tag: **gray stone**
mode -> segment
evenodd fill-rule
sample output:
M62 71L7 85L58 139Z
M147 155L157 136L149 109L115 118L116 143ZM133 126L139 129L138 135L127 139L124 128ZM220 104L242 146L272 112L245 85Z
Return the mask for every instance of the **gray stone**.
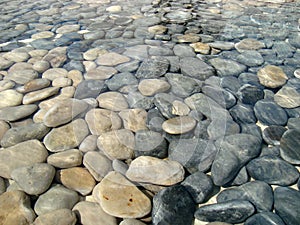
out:
M122 225L144 225L146 224L138 220L134 219L125 219L119 224Z
M180 65L181 71L183 75L188 76L201 80L205 80L209 77L214 75L215 73L214 69L210 66L204 62L197 58L191 57L187 57L180 59Z
M131 73L127 72L122 72L124 73L120 73L116 74L111 78L105 82L108 87L111 91L116 91L120 89L121 87L129 85L137 85L138 83L138 81L135 76Z
M247 123L251 124L252 123L256 123L256 119L257 120L254 114L253 108L249 105L243 104L237 104L229 110L230 113L234 120L239 123Z
M246 66L238 63L232 60L219 58L215 58L210 60L209 61L216 70L217 71L217 75L221 77L228 76L237 76L239 75L246 70Z
M255 105L256 102L264 98L264 94L263 89L258 86L249 84L244 84L243 86L239 88L238 92L236 94L239 100L244 104ZM249 83L251 83L250 81Z
M167 59L161 58L156 58L152 59L148 59L144 60L137 71L135 76L139 79L142 78L146 79L153 78L158 78L164 75L167 71L169 66L169 62Z
M10 90L5 90L0 92L0 109L7 107L16 106L20 105L22 103L23 95L15 90L9 89Z
M249 51L245 51L238 55L237 60L240 63L250 67L254 67L262 65L264 63L264 59L260 53L256 51L251 51L251 50Z
M216 140L225 136L236 134L240 133L240 127L237 123L233 121L231 117L221 117L218 119L213 119L212 121L207 128L207 132L210 140Z
M154 96L154 103L155 105L159 110L162 115L167 118L173 118L174 116L172 113L173 102L176 100L180 100L180 98L178 98L173 95L165 93L159 93Z
M38 107L34 104L29 104L31 105L23 105L17 106L7 107L0 109L0 120L3 120L12 122L17 120L22 119L32 114L36 111Z
M81 165L82 163L83 156L81 152L79 150L75 149L71 149L69 150L65 150L65 151L52 154L47 158L47 163L58 168L69 168Z
M64 225L75 225L77 221L76 214L69 209L58 209L38 216L32 225L51 225L55 224Z
M290 129L285 132L280 140L280 154L283 159L288 162L292 164L299 164L300 160L300 155L298 149L299 149L300 131L295 129Z
M276 214L271 212L263 212L256 214L252 216L246 220L245 225L284 225L284 223L280 217Z
M100 93L105 92L107 89L107 87L104 81L98 80L85 80L81 82L80 82L77 87L74 96L74 98L78 99L93 98L94 98L98 97Z
M236 104L236 100L235 96L228 91L219 87L209 86L211 85L206 85L202 87L202 92L207 96L211 98L215 101L220 105L227 109L229 109L235 105Z
M295 87L291 85L284 85L274 96L274 101L281 107L290 109L291 108L295 108L300 106L300 92L298 87Z
M175 55L181 57L192 57L196 56L196 55L193 48L187 45L180 45L178 44L174 46L173 49Z
M282 136L286 131L288 129L284 128L286 127L273 125L265 128L262 132L262 136L265 142L270 145L280 145L280 140Z

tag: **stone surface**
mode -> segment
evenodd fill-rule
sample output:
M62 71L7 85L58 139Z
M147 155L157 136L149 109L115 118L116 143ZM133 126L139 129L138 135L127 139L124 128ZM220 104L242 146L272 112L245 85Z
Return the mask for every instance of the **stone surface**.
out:
M171 134L180 134L185 133L190 131L196 126L196 122L192 117L186 116L179 116L181 117L176 117L168 120L163 123L162 126L163 130Z
M3 120L12 122L17 120L22 119L30 115L36 111L38 107L36 105L32 104L28 105L23 105L17 106L7 107L0 109L0 119Z
M216 70L218 76L222 77L227 76L237 76L239 75L246 70L246 66L232 60L219 58L215 58L210 60L209 61Z
M52 154L47 158L47 163L58 168L69 168L78 166L82 164L82 160L83 158L82 154L79 150L75 149L71 149L69 150L65 150L65 151Z
M106 66L99 66L93 69L90 69L84 76L86 80L105 80L110 78L117 73L117 70L115 68Z
M43 100L58 93L58 92L60 88L58 87L49 87L44 89L31 92L24 95L23 100L23 104L30 104L38 101Z
M23 99L23 95L14 90L10 89L9 90L5 90L0 92L0 109L7 107L16 106L20 105L21 104Z
M115 66L119 64L125 63L131 60L127 57L114 52L110 52L108 53L100 55L97 59L96 62L98 65L109 66Z
M160 185L169 186L178 183L184 179L184 170L182 166L179 162L168 160L164 160L153 157L147 156L140 156L133 160L130 165L126 173L126 175L130 180L135 182L150 183Z
M245 225L284 225L284 223L280 217L276 214L271 212L263 212L256 214L252 216L246 220Z
M258 71L257 74L258 77L261 84L267 87L274 88L280 87L281 86L285 84L288 78L286 74L284 72L280 67L271 65L268 65Z
M20 167L12 171L11 175L12 179L16 181L19 186L21 187L24 192L30 195L37 195L41 194L47 190L50 186L54 177L55 173L55 168L45 163L38 163L30 166Z
M281 139L280 140L280 154L283 159L288 162L292 164L299 164L300 160L300 154L298 150L300 137L300 131L295 129L290 129L283 134Z
M169 66L169 61L165 59L159 58L155 59L148 59L144 60L137 71L135 76L139 79L142 78L146 79L153 78L157 78L162 76L166 73Z
M76 214L69 209L59 209L51 212L46 213L39 216L36 219L32 225L50 225L54 224L65 225L75 225L77 221Z
M30 199L24 192L20 191L9 191L11 192L7 192L0 195L0 223L4 225L17 224L22 224L27 225L31 224L34 220L36 216L30 205Z
M140 108L136 108L134 109L122 110L119 114L119 115L122 119L124 128L130 130L134 132L136 132L140 130L147 130L146 121L147 114L146 110Z
M182 74L187 76L195 78L201 80L205 80L210 77L214 75L215 72L214 71L213 67L212 67L205 63L205 62L193 57L185 57L181 59L180 60L180 66Z
M241 40L241 41L236 44L235 43L235 48L240 52L251 50L258 50L265 47L265 44L262 42L255 39L249 38L248 38Z
M300 99L299 101L300 94L299 89L296 88L292 86L284 85L274 96L274 101L280 106L284 108L292 108L299 107L300 105Z
M156 194L153 199L152 222L154 225L163 224L172 224L176 225L185 224L192 224L194 211L195 211L195 206L193 200L189 194L183 186L179 185L174 186L165 188Z
M102 108L114 111L120 111L128 108L128 104L125 98L121 93L117 92L107 92L100 94L97 98L98 103L99 101L99 106Z
M159 93L167 91L170 87L169 83L163 80L157 79L144 79L139 83L138 88L142 95L143 94L145 96L152 96L156 94L157 93Z
M137 188L134 184L129 181L122 175L116 172L111 172L94 188L93 193L94 198L99 202L104 211L110 215L117 217L126 218L139 218L144 216L151 212L151 202L149 198Z
M107 87L103 81L99 80L85 80L81 82L78 85L74 95L74 98L78 99L95 98L99 96L99 94L105 91L106 91Z
M119 224L122 225L144 225L146 224L138 220L134 219L125 219Z
M23 93L27 93L32 91L36 91L47 87L50 85L50 81L48 79L44 78L38 78L40 79L35 79L30 81L26 83L17 90Z
M286 131L288 129L284 128L286 127L280 126L272 125L274 126L269 126L265 128L262 132L262 136L264 140L267 144L274 145L280 145L280 140L282 136Z

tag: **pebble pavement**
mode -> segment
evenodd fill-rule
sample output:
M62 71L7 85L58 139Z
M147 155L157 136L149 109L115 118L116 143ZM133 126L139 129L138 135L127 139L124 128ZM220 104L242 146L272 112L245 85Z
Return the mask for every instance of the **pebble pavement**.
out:
M215 225L241 224L248 225L300 225L300 178L300 35L299 0L267 0L251 1L229 0L143 0L39 0L1 0L0 7L0 225L118 225L202 225L206 224Z

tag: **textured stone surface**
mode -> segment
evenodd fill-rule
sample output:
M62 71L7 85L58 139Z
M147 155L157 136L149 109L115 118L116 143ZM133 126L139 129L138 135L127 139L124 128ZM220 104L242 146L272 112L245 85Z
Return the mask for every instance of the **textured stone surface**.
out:
M20 105L22 103L23 95L14 90L8 89L10 90L5 90L0 92L0 109L3 108L7 107Z
M196 122L192 117L186 116L182 116L180 117L176 117L168 120L163 123L162 126L163 130L171 134L180 134L185 133L190 131L196 126Z
M267 87L274 88L279 87L285 84L285 83L288 78L286 74L284 72L280 67L271 65L268 65L258 71L257 75L261 84Z
M55 224L64 225L75 225L77 221L76 214L69 209L59 209L48 213L43 214L37 217L33 224L31 225L51 225Z
M284 225L284 223L280 217L276 214L271 212L261 212L263 213L259 213L252 216L246 220L245 225Z
M299 149L300 131L295 129L291 129L285 132L280 140L280 154L283 159L288 162L292 164L299 164L300 160L300 154L298 150Z
M0 109L0 118L1 120L10 121L12 122L26 117L30 115L36 111L38 107L36 105L32 104L30 105L23 105L17 106L7 107Z
M47 163L54 166L58 168L69 168L81 165L83 156L82 157L82 153L79 150L75 149L71 149L69 150L65 150L65 151L52 154L47 158Z

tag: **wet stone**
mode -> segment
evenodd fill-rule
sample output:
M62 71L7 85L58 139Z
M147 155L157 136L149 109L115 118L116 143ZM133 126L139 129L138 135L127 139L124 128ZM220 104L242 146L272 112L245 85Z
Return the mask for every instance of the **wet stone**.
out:
M47 163L57 168L63 168L61 169L75 167L81 165L83 157L82 153L77 149L71 149L65 151L52 154L47 158Z
M233 200L235 201L230 201L223 203L219 203L208 205L203 206L196 210L195 214L195 218L202 221L212 222L214 221L218 221L236 224L236 223L240 223L244 222L247 218L253 214L254 214L255 210L254 206L248 201L240 200Z
M165 59L161 58L157 58L153 59L148 59L144 60L137 71L135 76L139 79L142 78L146 79L153 78L157 78L162 76L167 72L169 65L169 61Z
M79 99L91 98L95 98L99 96L99 94L105 91L106 91L107 87L104 82L105 81L95 80L85 80L81 82L80 82L77 87L74 96L74 98Z
M28 105L23 105L17 106L7 107L0 109L0 120L11 121L11 122L14 121L21 119L33 114L37 109L38 108L36 105L32 104Z
M22 101L23 97L23 95L14 90L10 89L9 90L5 90L0 92L0 109L7 107L16 106L20 105Z
M195 208L195 204L192 198L188 192L183 186L179 185L174 186L165 188L156 194L153 199L152 222L154 225L163 224L172 224L176 225L185 224L192 224Z
M256 118L254 114L253 108L251 106L244 104L237 104L229 110L230 114L234 120L235 121L239 123L247 123L251 124L252 123L256 123Z
M264 98L264 94L263 89L258 86L254 85L246 84L240 88L236 94L238 98L242 103L246 104L253 105L258 101Z
M192 117L186 116L182 116L178 117L172 118L164 122L162 125L163 130L171 134L180 134L188 132L192 130L196 126L196 122Z
M12 171L11 176L13 180L15 180L25 193L32 195L37 195L41 194L47 190L50 186L54 177L55 173L55 169L52 166L45 163L38 163L30 166L20 167Z
M296 182L299 177L299 173L297 169L290 164L283 160L277 157L269 156L262 156L264 157L257 158L252 160L247 166L247 170L250 176L257 180L265 181L266 183L271 184L286 186L290 185Z
M169 90L170 86L171 85L167 82L163 80L157 79L144 79L139 83L138 88L142 95L143 94L145 96L152 96L156 94L157 93L165 92L165 91Z
M209 63L216 69L217 73L217 75L221 77L228 76L237 76L244 72L246 70L246 66L232 60L219 58L216 58L209 60Z
M192 57L187 57L180 59L180 65L181 71L183 75L195 78L201 80L205 80L209 77L213 76L214 74L215 73L213 68L204 62L196 58Z
M77 220L75 213L73 212L69 209L59 209L41 215L37 217L33 224L34 225L51 225L56 223L62 225L75 225Z
M246 220L245 225L284 225L284 223L280 217L276 214L271 212L263 212L256 214L252 216Z
M285 132L287 130L286 128L282 126L273 125L265 128L262 133L262 136L265 142L270 145L280 145L280 141L282 136Z
M258 71L257 75L261 84L267 87L274 88L279 87L285 84L288 78L286 74L284 72L280 67L271 65L268 65Z
M300 155L299 151L300 131L295 129L289 129L283 134L280 140L280 154L283 159L288 162L292 164L299 164L300 162Z

